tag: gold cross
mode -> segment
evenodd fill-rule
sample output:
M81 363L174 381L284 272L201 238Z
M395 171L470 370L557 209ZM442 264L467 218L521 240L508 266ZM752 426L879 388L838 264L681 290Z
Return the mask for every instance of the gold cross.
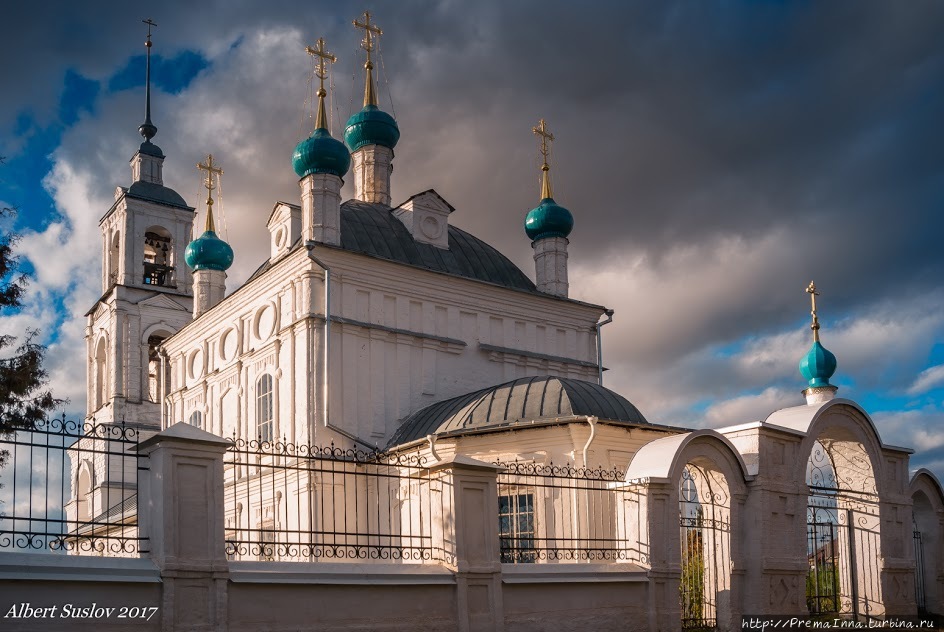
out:
M326 77L326 62L335 63L337 60L336 56L325 50L324 38L319 38L317 42L317 49L307 45L305 49L309 55L318 58L315 74L322 80L322 89L323 87L323 81Z
M208 210L205 230L215 232L215 229L212 212L213 201L212 196L212 192L215 187L213 180L214 173L219 178L223 173L222 169L214 165L212 154L208 154L206 163L196 163L199 170L207 172L207 176L203 184L208 191L207 205Z
M368 10L364 12L364 22L359 22L356 18L353 22L354 26L365 31L365 35L363 40L361 43L361 47L368 53L368 63L370 60L370 54L374 47L373 44L373 37L382 35L383 33L381 29L375 24L371 24L370 21L371 16Z
M813 330L814 337L814 341L819 341L819 336L818 332L820 328L818 320L815 297L819 294L814 282L812 280L805 291L811 295L811 299L812 307L811 311L812 321L811 329Z
M549 168L547 161L549 151L548 142L554 140L553 134L548 131L546 126L546 122L544 119L540 119L538 126L532 128L533 133L541 137L541 153L543 157L543 163L542 170L548 170Z
M539 125L532 128L533 133L541 137L541 146L540 151L543 158L543 163L541 168L543 173L542 184L542 199L548 199L552 197L551 187L548 172L550 168L548 163L549 147L548 143L554 140L554 135L547 130L546 122L543 118L539 120Z

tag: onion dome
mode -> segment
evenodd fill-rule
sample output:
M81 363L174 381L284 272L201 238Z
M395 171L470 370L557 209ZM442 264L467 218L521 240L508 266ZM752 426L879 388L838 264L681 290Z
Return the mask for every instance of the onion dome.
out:
M552 198L548 197L541 200L541 203L527 214L524 225L527 236L533 241L554 237L566 238L574 227L574 220L570 211L556 203Z
M825 348L817 339L811 347L809 351L799 362L799 371L808 382L809 387L814 388L831 386L828 379L835 373L837 366L837 360L834 354Z
M225 271L232 265L234 258L233 250L229 244L222 240L211 230L206 230L203 234L188 245L185 251L185 261L194 271L207 270Z
M321 127L313 131L311 135L296 146L292 160L293 168L299 178L318 173L327 173L343 178L349 169L351 160L349 152L343 143L333 138L326 128Z
M816 305L816 298L819 294L814 282L811 282L805 291L810 294L812 306L811 310L812 322L810 327L813 333L813 343L809 351L799 362L799 370L801 374L807 381L810 388L832 387L828 379L835 373L837 366L837 358L821 344L819 334L820 326Z
M400 132L396 122L391 115L379 109L378 105L368 104L349 119L345 127L344 136L346 145L352 152L364 146L371 145L380 145L392 149L396 146L400 136Z

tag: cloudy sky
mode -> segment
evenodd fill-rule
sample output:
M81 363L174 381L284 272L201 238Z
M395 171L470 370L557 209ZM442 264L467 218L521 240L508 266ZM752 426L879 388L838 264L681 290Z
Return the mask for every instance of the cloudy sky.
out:
M615 308L615 321L604 329L606 384L631 399L652 422L716 427L762 418L776 408L803 402L797 362L809 346L807 283L814 278L823 293L819 301L823 343L839 357L838 394L860 401L873 416L886 442L919 448L912 462L944 474L944 250L939 245L944 224L944 4L937 0L886 1L542 2L377 1L370 7L382 29L381 106L396 116L402 133L393 174L394 202L432 186L458 209L449 220L493 244L533 276L523 217L539 200L539 162L531 127L543 116L556 137L551 164L556 199L576 216L570 249L572 297ZM240 4L213 0L178 9L171 3L154 3L148 16L135 2L53 2L41 12L22 6L1 22L0 119L0 202L20 208L21 253L34 278L25 309L0 318L3 332L39 327L48 345L53 387L77 416L85 406L84 318L100 291L98 220L111 204L115 186L130 184L129 160L140 141L136 131L143 118L143 17L155 20L153 117L165 155L165 181L194 205L201 199L196 161L211 151L224 166L225 235L237 254L228 287L234 288L265 258L269 243L260 233L275 200L297 201L298 187L289 161L293 147L310 128L308 99L311 62L302 49L322 36L336 56L332 121L335 131L358 106L362 93L361 57L351 20L367 7L347 3L280 0Z

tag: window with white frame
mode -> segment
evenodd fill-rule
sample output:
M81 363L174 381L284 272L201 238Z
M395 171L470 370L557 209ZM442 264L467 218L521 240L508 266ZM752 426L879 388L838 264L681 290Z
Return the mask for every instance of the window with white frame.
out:
M536 559L535 547L534 508L534 494L532 489L516 485L502 486L499 490L499 514L500 548L501 562L508 563L533 563Z
M274 437L273 418L273 380L271 374L264 374L258 379L256 387L256 435L259 440L263 442L268 442L272 441Z

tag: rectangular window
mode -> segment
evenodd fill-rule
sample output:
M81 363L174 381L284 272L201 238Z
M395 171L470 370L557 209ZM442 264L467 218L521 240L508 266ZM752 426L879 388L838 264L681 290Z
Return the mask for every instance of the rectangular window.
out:
M534 496L531 490L516 488L499 489L499 522L501 563L533 563L536 559L536 553L534 549Z
M271 375L265 374L257 381L256 398L256 427L258 440L262 442L271 442L273 439L273 383Z

